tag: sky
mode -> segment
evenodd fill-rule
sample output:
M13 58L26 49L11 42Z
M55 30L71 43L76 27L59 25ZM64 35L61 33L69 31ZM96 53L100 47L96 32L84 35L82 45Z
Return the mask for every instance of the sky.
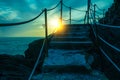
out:
M39 14L45 8L49 9L55 6L61 0L0 0L0 23L9 23L25 21L33 18ZM0 37L41 37L41 36L43 37L45 32L43 31L45 30L44 25L44 13L43 15L39 17L39 18L32 22L25 24L16 26L0 27ZM63 0L63 2L64 4L73 8L81 10L85 10L86 12L87 4L87 0ZM60 17L60 6L57 6L59 7L52 11L49 11L48 14L48 23L49 27L48 29L50 34L53 30L52 26L49 25L52 18L53 19L59 19ZM107 10L112 4L113 2L113 0L92 0L93 5L94 4L96 4L100 7L99 8ZM83 12L72 10L72 19L77 20L82 20L85 14L85 12ZM63 14L64 20L70 19L69 18L69 9L64 7L63 8Z

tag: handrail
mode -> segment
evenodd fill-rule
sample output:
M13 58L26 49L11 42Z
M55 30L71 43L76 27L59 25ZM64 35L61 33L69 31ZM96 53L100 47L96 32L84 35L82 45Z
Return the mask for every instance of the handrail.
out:
M105 24L97 23L96 24L98 25L111 28L116 28L120 29L120 26L114 26Z
M100 36L98 36L100 35L96 32L98 27L95 27L95 29L92 25L91 29L92 27L93 35L97 36L96 37L96 40L98 40L94 43L98 44L97 46L98 48L104 56L108 59L111 64L112 62L112 64L120 73L120 69L116 63L114 62L113 61L102 48L100 44L99 44L99 40L103 41L101 42L108 46L112 49L118 52L119 53L120 53L120 49L115 46L111 44L105 40ZM94 13L94 18L91 12L90 15L91 13L91 18L93 18L93 25L103 27L116 28L120 29L120 26L114 26L102 24L94 22L94 19L96 19L95 14L96 16L95 12L96 13L95 9L94 11L92 9L92 13L93 11Z
M120 72L120 68L114 63L116 62L113 62L111 58L107 55L101 47L99 47L100 50L109 61L113 64L116 69Z
M28 80L32 80L31 79L35 71L35 69L36 69L39 62L40 58L42 55L44 48L46 40L44 40L39 54L34 66L32 71L31 72L30 76L29 76Z
M36 19L41 16L44 12L44 10L40 13L38 14L40 15L38 15L32 19L26 21L14 23L0 23L0 27L2 27L5 26L3 27L8 26L12 26L24 24L28 23L35 20Z
M113 49L120 53L120 49L111 44L105 40L100 36L98 36L99 39L107 45Z

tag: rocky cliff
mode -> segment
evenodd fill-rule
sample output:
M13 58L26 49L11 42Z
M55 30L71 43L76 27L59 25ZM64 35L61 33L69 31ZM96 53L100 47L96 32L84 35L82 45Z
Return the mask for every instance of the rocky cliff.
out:
M104 18L100 20L100 24L101 23L105 22L103 23L113 25L119 26L120 24L120 0L114 0L114 2L110 8L107 9L109 10L105 13L105 17ZM103 22L103 20L104 20L104 21Z

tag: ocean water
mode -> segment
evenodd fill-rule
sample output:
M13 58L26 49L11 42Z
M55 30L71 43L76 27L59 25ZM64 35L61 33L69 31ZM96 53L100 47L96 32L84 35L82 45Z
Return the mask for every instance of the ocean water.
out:
M28 48L29 43L30 43L35 40L41 39L43 38L37 37L0 37L0 54L4 54L15 55L19 54L20 55L24 55L24 51Z

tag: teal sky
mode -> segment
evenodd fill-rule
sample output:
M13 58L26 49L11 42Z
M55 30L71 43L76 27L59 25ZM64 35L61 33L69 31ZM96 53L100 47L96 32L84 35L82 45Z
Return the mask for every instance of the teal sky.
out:
M4 23L19 22L23 21L28 20L36 16L37 15L45 8L49 9L55 6L60 0L0 0L0 23ZM23 25L15 26L9 27L11 26L5 27L0 27L0 37L39 37L44 36L44 15L43 15L36 20L30 23L25 24ZM65 5L70 6L77 9L86 10L87 6L86 7L87 1L88 0L63 0L64 4L67 4ZM114 0L92 0L93 5L94 3L98 5L101 9L106 9L106 10L112 5L113 1ZM60 10L60 5L59 7L52 11L53 12L48 12L48 17L49 21L54 18L59 18ZM85 14L86 13L82 12L72 11L72 18L76 20L82 20ZM63 15L64 19L68 19L69 17L69 9L63 7L63 11L64 11ZM49 33L52 32L52 29L50 25L49 28Z

